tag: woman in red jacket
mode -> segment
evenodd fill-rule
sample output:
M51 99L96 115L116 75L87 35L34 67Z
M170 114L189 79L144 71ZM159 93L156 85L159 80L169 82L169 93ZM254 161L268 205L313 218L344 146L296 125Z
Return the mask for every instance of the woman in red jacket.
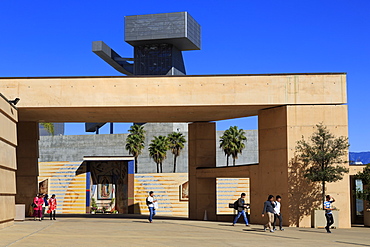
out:
M50 220L52 220L52 215L53 217L53 219L56 220L55 216L56 212L57 202L55 196L55 194L53 194L51 198L49 200L49 206L50 216Z
M41 194L36 194L38 195L34 198L33 203L35 204L34 209L34 219L35 221L38 217L40 222L42 219L42 206L44 203L43 195Z

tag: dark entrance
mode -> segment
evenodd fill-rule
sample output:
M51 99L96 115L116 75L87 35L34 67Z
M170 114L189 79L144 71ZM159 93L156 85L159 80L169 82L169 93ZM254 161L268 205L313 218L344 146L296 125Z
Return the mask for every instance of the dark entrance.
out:
M134 195L134 157L118 157L110 156L108 157L84 157L84 160L81 166L86 166L87 179L86 192L86 213L90 213L92 211L127 214L128 213L133 213ZM92 209L92 202L93 200L96 208Z

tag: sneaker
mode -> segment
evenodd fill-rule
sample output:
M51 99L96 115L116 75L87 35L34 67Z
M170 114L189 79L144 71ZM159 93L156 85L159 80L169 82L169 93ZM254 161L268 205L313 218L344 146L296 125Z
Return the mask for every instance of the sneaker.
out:
M275 231L271 229L270 232L274 232Z
M246 227L250 227L249 223L247 226L246 224Z
M276 228L273 228L274 231L276 231Z
M232 225L233 226L235 226L234 222Z
M267 228L265 226L263 230L266 232Z
M284 231L286 229L282 228L281 227L280 231Z

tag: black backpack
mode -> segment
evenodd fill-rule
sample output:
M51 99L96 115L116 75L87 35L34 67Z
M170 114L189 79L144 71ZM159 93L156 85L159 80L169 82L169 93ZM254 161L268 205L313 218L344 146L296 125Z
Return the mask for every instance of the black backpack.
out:
M239 205L238 201L239 203L239 199L234 202L234 207L232 207L236 210L238 210L239 206L238 203Z

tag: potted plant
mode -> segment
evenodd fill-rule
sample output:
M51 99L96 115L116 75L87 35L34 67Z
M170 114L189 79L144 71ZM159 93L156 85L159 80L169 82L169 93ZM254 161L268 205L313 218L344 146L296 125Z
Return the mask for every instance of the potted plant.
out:
M97 210L97 204L95 199L93 197L91 200L91 214L95 214Z

